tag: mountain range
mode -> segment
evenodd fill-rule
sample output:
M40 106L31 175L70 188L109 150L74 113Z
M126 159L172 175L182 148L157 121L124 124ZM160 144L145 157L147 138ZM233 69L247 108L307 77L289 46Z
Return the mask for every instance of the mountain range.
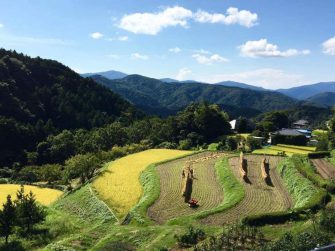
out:
M275 91L295 99L308 101L308 103L312 102L315 104L326 106L331 106L335 105L335 99L333 102L332 94L329 93L335 93L335 82L321 82L316 84L305 85L284 89L279 89ZM257 86L233 81L224 81L213 84L229 87L237 87L245 89L253 90L258 91L274 91ZM117 71L107 71L103 72L80 74L84 77L91 77L96 75L100 75L110 80L114 80L123 78L130 75ZM201 83L197 81L189 80L179 81L175 79L169 78L161 78L160 81L166 83Z
M90 77L97 82L109 88L123 97L147 113L151 114L164 116L176 113L184 108L188 105L195 102L206 102L218 104L225 108L229 108L229 111L238 111L239 115L244 114L249 114L252 116L264 112L292 108L297 102L296 100L280 93L266 90L262 91L211 84L205 84L196 82L184 83L176 82L166 83L159 80L138 75L129 75L121 79L116 79L112 80L99 75L95 75Z

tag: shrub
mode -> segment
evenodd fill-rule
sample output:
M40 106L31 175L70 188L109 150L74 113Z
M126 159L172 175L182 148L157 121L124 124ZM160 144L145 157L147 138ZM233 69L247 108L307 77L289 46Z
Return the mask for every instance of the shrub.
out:
M239 251L250 250L256 250L256 247L262 247L264 243L264 236L262 232L257 228L244 225L239 225L235 224L224 229L223 233L218 236L213 236L207 240L200 244L195 247L194 251L201 251L224 250Z
M7 179L3 178L0 178L0 184L7 184L8 183Z
M180 236L176 236L177 241L179 246L182 247L190 247L197 244L200 241L205 239L205 232L201 229L193 228L191 225L188 229L188 232Z
M314 152L308 153L308 157L311 159L320 158L330 157L330 152L328 151L317 151L319 152Z
M334 233L335 233L335 211L331 210L327 210L329 211L322 211L321 214L319 221L319 226L320 224L321 229Z
M300 233L294 237L291 233L287 233L277 241L267 244L266 246L262 248L262 250L267 251L276 251L280 250L291 251L299 251L312 250L317 247L326 245L332 242L331 241L331 240L327 234L320 232L316 233L316 232L305 231L305 232Z

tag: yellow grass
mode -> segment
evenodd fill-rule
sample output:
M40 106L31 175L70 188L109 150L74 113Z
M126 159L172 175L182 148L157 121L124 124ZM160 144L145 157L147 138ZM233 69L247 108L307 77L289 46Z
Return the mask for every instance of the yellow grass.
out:
M98 193L100 198L101 198L114 210L118 217L122 218L129 212L131 208L135 206L141 197L143 190L139 179L141 172L145 170L148 165L158 162L182 156L192 152L186 151L159 149L152 149L127 156L110 163L110 164L105 172L93 182L93 186Z
M42 188L34 186L28 185L24 185L25 193L29 193L31 190L35 195L37 197L35 197L37 201L43 205L47 206L51 204L59 198L63 193L63 192L58 190L46 188ZM8 195L11 195L12 199L15 200L17 191L20 189L20 185L16 184L0 184L0 207L2 208L3 203L5 203Z

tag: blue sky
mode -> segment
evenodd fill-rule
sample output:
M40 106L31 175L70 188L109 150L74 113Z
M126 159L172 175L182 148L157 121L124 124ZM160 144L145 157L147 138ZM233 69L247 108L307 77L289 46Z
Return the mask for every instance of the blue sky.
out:
M95 72L109 70L117 70L130 74L135 73L157 78L169 77L181 80L190 79L212 83L227 80L238 81L273 89L325 81L335 81L335 1L331 0L277 0L248 0L234 1L218 0L212 1L194 0L190 1L136 0L109 1L69 0L0 0L0 47L17 50L31 56L38 56L57 60L79 72Z

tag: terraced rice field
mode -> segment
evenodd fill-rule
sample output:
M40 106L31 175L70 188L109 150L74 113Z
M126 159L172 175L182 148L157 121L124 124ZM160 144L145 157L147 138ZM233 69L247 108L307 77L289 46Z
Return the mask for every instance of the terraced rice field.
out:
M224 212L213 215L201 220L201 223L207 224L220 225L227 223L233 223L241 219L246 216L269 212L285 211L293 206L293 202L289 194L285 188L281 179L275 168L282 158L275 156L268 156L270 163L270 175L272 186L267 185L261 175L261 163L263 156L249 155L244 157L248 160L248 172L249 184L243 181L239 168L239 157L234 157L229 159L229 163L236 177L242 182L245 189L245 197L241 202L234 207Z
M62 191L54 189L35 187L37 186L26 185L24 186L25 192L26 194L32 191L34 195L35 193L36 199L37 201L43 205L48 206L57 200L63 193ZM0 187L0 207L2 208L3 203L5 203L8 195L11 195L12 199L15 200L17 191L20 189L20 185L16 184L1 184Z
M148 216L158 223L163 223L171 219L181 216L189 215L213 208L217 207L223 200L223 192L222 187L217 179L214 166L220 156L222 158L225 154L219 154L214 157L216 158L209 158L206 161L204 158L212 156L212 153L205 152L188 157L173 161L157 166L157 171L160 178L160 198L148 209ZM199 202L199 207L195 209L188 207L188 204L184 202L184 199L181 194L182 190L182 170L186 161L193 160L204 159L193 165L195 180L193 181L192 198L196 198Z
M143 188L139 180L141 172L145 170L150 164L182 156L191 153L190 151L185 151L162 149L152 149L149 150L129 155L112 162L104 173L93 182L93 187L98 194L99 198L103 200L115 213L119 218L123 218L130 210L131 208L135 206L141 197L143 192Z
M335 181L335 167L331 164L325 160L323 159L315 159L311 160L313 164L316 168L318 172L321 176L322 178L327 179L334 179Z
M265 154L278 155L284 151L287 156L291 156L294 154L301 154L306 155L311 152L315 151L316 149L315 147L301 146L290 145L278 144L279 145L275 145L261 149L254 150L253 153L256 154Z

